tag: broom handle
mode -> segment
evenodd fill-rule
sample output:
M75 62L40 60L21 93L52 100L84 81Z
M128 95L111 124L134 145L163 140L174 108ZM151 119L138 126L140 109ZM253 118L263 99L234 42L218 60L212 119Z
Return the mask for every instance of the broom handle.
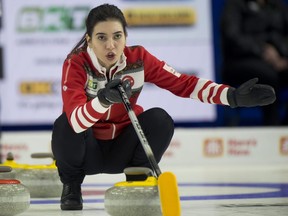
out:
M127 111L130 118L132 124L135 130L142 145L148 159L153 170L156 174L157 178L158 177L161 175L161 171L155 158L151 148L143 131L135 113L132 108L130 102L124 89L122 85L120 84L118 87L118 89L122 98L123 103Z

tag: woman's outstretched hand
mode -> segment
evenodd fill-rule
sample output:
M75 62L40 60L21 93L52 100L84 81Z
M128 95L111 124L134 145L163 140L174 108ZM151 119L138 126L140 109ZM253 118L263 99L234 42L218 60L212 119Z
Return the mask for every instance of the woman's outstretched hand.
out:
M242 84L239 88L237 88L229 87L227 97L230 107L234 108L239 107L246 107L263 106L271 104L276 101L276 97L274 89L272 86L260 84L255 84L258 82L258 78L253 78Z

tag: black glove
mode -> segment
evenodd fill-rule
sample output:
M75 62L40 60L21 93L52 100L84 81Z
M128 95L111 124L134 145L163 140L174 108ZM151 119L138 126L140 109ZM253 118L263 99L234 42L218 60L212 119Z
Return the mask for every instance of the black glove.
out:
M258 78L253 78L242 84L239 88L235 89L236 88L230 87L228 90L227 97L229 105L233 108L240 107L247 107L262 106L272 104L276 99L274 88L268 85L259 84L255 84L258 82Z
M129 80L125 80L122 84L122 81L119 79L113 79L104 86L106 87L99 90L97 95L100 102L102 104L107 107L115 103L121 103L122 101L122 99L120 93L118 89L118 85L121 83L129 99L131 97L132 93L131 86Z

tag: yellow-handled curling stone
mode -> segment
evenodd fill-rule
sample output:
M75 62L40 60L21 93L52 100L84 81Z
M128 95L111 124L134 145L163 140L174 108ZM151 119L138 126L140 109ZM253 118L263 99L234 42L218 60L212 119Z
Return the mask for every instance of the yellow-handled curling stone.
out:
M1 166L0 164L0 179L16 179L16 174L15 170L14 170L9 166L5 165L7 166Z
M21 213L25 211L29 208L30 204L30 195L29 191L19 180L13 179L1 179L1 176L0 179L0 216L13 216ZM12 168L7 166L0 166L0 174L9 173L12 171Z
M153 176L152 172L149 168L141 167L131 167L124 170L126 177L126 181L117 183L112 187L107 190L106 189L104 202L106 211L109 215L114 216L154 216L162 216L159 196L157 179Z
M58 171L52 153L35 153L30 156L33 158L52 158L53 160L52 164L43 165L39 165L19 164L14 161L13 154L9 153L6 160L2 165L7 165L12 167L15 171L16 175L16 179L18 179L28 188L30 192L31 198L46 198L59 197L61 196L62 188L63 187L59 177Z

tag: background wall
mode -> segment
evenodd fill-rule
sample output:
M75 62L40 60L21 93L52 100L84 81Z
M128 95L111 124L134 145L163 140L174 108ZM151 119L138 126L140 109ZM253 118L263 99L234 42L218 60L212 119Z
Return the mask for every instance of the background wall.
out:
M51 129L53 120L61 112L60 79L62 62L66 55L82 34L83 30L81 22L74 23L74 30L56 32L66 27L62 25L68 17L66 9L73 9L75 17L81 20L90 8L101 3L89 0L82 1L80 5L78 1L50 1L45 3L34 0L21 1L17 0L2 0L4 9L1 18L0 25L2 30L0 36L0 54L2 61L0 72L0 126L4 131L15 130L36 130ZM145 0L139 1L120 0L111 2L123 8L136 7L160 7L189 6L195 14L195 22L189 26L171 27L133 28L129 29L129 40L131 44L140 43L144 45L155 55L173 65L177 70L187 73L193 73L201 77L211 79L221 84L221 56L219 26L219 20L225 0L198 0L176 1L166 0L150 1ZM189 127L226 126L227 110L221 106L212 106L189 100L177 98L164 91L148 85L139 101L146 108L157 105L165 108L175 119L176 127ZM257 109L246 109L246 119L242 118L244 123L257 125L261 125L261 116ZM42 24L52 27L36 32L36 27L41 25L35 18L35 11L43 13L45 8L47 15ZM62 13L61 25L51 14ZM58 26L53 26L53 22L58 22ZM232 112L228 117L238 114ZM31 27L25 29L25 25ZM174 54L183 53L180 55Z
M91 8L108 1L100 1L84 0L80 3L76 0L66 1L52 0L48 2L40 2L36 0L23 1L19 0L3 0L3 26L1 35L3 52L4 77L1 82L1 122L3 130L16 129L36 129L45 127L50 127L62 110L62 105L60 87L62 64L67 54L85 32L84 24L87 13ZM211 4L211 0L167 1L132 1L119 0L110 2L122 9L127 18L132 17L129 28L127 41L128 45L141 44L154 55L166 62L182 73L193 74L200 77L215 80ZM204 104L194 100L179 98L150 84L146 84L138 102L146 109L157 106L161 106L169 112L176 122L206 122L211 123L217 121L217 110L216 106ZM134 18L135 23L131 24Z
M267 165L280 164L287 165L288 155L288 139L287 128L220 128L224 123L224 111L222 106L213 106L217 112L216 118L208 121L195 120L191 121L176 121L176 129L174 138L172 143L165 155L163 161L164 165L209 165L218 164L222 165L249 164L249 163ZM0 128L0 132L3 131L0 148L0 161L5 158L8 152L13 152L16 160L22 163L40 163L44 161L32 160L29 154L37 152L47 152L51 151L50 146L52 124L48 123L35 124L35 121L27 121L21 124L3 124L2 119L5 115L17 116L23 114L21 109L9 110L3 113L3 109L1 109ZM209 45L210 39L211 50L209 63L212 68L209 75L218 82L221 82L220 70L221 68L221 56L219 30L219 19L223 5L224 0L214 0L208 1L204 0L178 1L179 2L190 2L193 7L198 7L205 11L207 20L205 21L207 37L205 42ZM26 4L31 7L39 4L39 0L3 0L10 3L9 14L13 14L21 5ZM3 80L1 80L1 102L5 96L5 102L12 103L15 98L7 96L12 86L6 86L3 89ZM18 64L20 58L24 54L17 50L10 54L12 57L10 65L14 66ZM62 40L54 41L54 43L59 43L59 49L63 49L63 43L68 40L73 40L74 34L67 36L67 34L60 33ZM33 43L25 36L13 35L19 43L24 41ZM11 43L12 39L7 35L4 41L1 33L1 43ZM133 2L137 5L150 1L124 1L127 5ZM44 90L49 91L51 86L44 82L39 84L44 85ZM59 0L41 3L47 5L53 3L60 4ZM27 77L25 73L25 67L16 73L22 73L23 77ZM47 96L40 94L36 96L45 101ZM28 60L33 49L29 50L25 54ZM50 113L56 116L58 111L51 108ZM40 59L38 62L42 66L48 63ZM254 117L256 112L251 109L247 109ZM165 4L170 1L159 0L158 3ZM199 109L191 108L191 112L197 113ZM39 56L43 55L45 48L39 52ZM62 52L69 51L70 47L66 48ZM41 34L41 38L45 39L45 34ZM71 2L65 0L65 4L70 4ZM33 39L37 39L39 35L35 35ZM199 66L206 63L200 61ZM4 77L12 75L4 73ZM84 6L78 10L85 10ZM24 102L28 98L23 96ZM197 5L197 2L205 7ZM17 7L12 6L17 3ZM15 22L18 19L14 17ZM14 80L13 76L10 80Z

